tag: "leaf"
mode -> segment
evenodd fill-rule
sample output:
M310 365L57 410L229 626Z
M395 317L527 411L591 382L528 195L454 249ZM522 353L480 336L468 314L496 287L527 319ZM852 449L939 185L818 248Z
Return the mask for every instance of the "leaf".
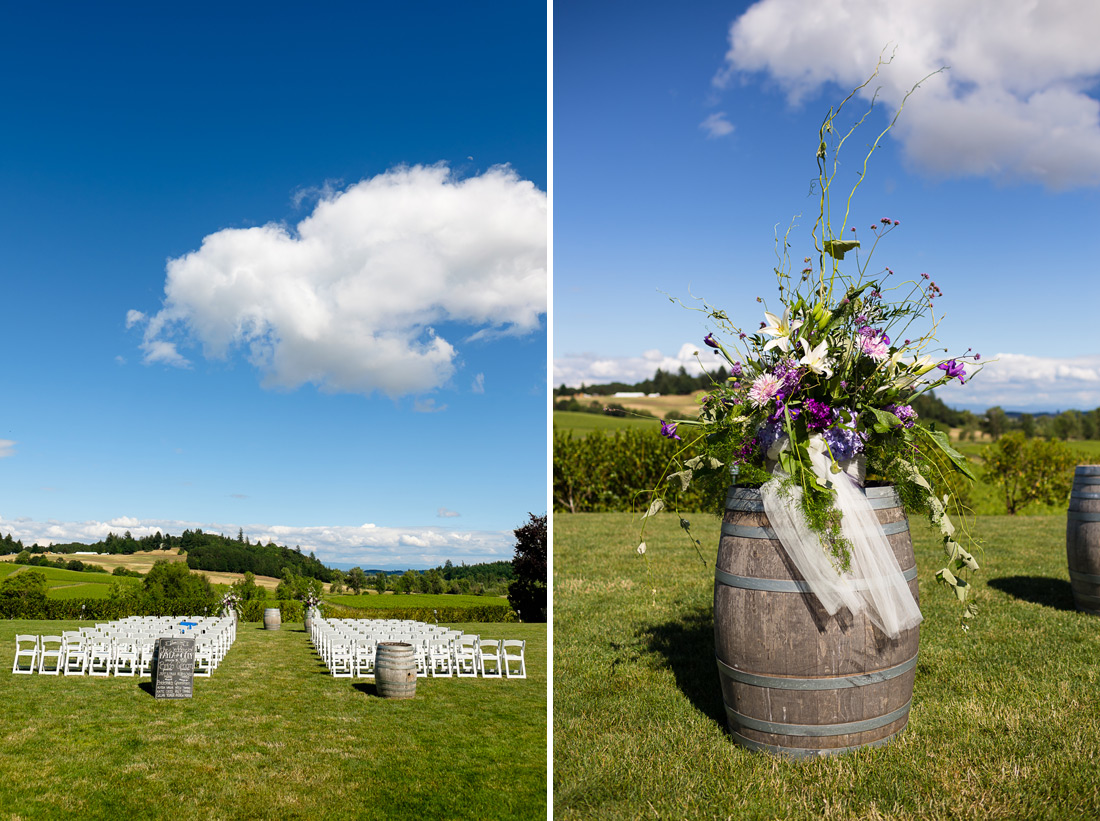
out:
M958 471L973 481L977 481L967 459L950 445L947 435L941 431L932 431L919 425L913 430L919 430L950 459Z
M677 479L680 483L680 487L681 491L686 491L690 485L693 475L693 471L689 469L677 472L669 475L668 480L670 483Z
M648 510L641 518L643 520L655 515L664 509L665 505L663 499L656 499L651 504Z
M835 259L839 260L843 260L846 253L861 246L859 240L826 240L823 244L824 251Z

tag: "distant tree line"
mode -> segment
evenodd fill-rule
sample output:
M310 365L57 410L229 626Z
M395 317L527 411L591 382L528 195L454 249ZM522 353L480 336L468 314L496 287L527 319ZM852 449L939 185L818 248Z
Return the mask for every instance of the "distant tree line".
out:
M288 568L297 575L327 582L335 581L337 572L321 563L311 551L307 556L297 547L292 549L270 542L266 545L259 542L254 543L240 531L235 539L219 534L204 533L201 529L185 530L179 537L159 532L140 538L134 538L128 530L120 536L110 532L102 541L91 544L75 543L55 544L49 547L35 545L28 548L9 534L0 541L0 555L26 552L30 554L57 553L66 555L81 552L129 555L139 551L184 551L187 555L187 567L196 570L238 573L252 572L257 575L281 577ZM51 566L67 567L68 563L58 564L56 559Z
M662 395L686 395L696 391L709 389L715 382L723 382L730 376L724 366L719 366L716 370L693 376L688 374L685 368L682 364L676 374L658 368L653 377L634 384L615 382L599 385L585 385L583 382L579 388L570 388L563 384L554 390L554 399L579 393L595 396L609 396L619 392L629 392L658 393Z
M365 571L357 566L348 571L333 571L339 577L333 581L332 592L342 592L345 587L356 595L369 588L380 593L391 592L401 594L424 593L478 595L502 595L514 577L512 562L502 561L469 565L465 564L455 565L448 559L443 565L424 571L409 569L400 574L381 570Z

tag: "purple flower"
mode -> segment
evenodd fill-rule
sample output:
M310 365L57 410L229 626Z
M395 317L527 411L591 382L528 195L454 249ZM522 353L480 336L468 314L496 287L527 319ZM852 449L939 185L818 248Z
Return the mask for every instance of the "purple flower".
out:
M720 347L718 342L713 338L713 333L708 333L704 338L704 343L708 346L716 349Z
M958 378L961 382L965 382L965 369L955 360L951 360L946 362L942 363L937 366L939 369L944 370L949 378Z
M743 373L742 363L737 362L732 364L730 368L730 375L736 377L741 377Z
M662 418L661 423L661 435L670 439L681 440L681 437L676 433L677 423L667 423Z
M909 405L901 405L891 404L882 409L891 413L899 419L904 427L908 429L914 427L918 413Z
M862 452L867 435L845 427L833 427L823 432L823 437L828 444L832 457L838 461L844 461L852 458Z
M805 417L807 430L812 431L819 431L828 428L835 422L837 412L826 403L809 397L804 404Z

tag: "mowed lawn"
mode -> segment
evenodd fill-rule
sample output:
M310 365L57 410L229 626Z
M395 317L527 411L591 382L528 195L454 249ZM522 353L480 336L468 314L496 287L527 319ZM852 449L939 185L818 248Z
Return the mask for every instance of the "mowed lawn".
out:
M554 523L554 816L559 819L1012 819L1100 819L1100 618L1075 611L1068 578L1064 513L1059 516L978 516L973 530L985 543L982 572L974 579L980 614L967 632L960 628L961 607L932 577L943 556L925 523L913 522L923 615L914 695L908 727L888 746L815 761L787 761L736 747L727 731L713 648L713 564L717 549L719 519L691 514L692 529L703 542L704 562L686 541L675 517L660 513L647 533L649 568L637 552L637 522L628 514L557 514Z
M236 643L212 677L195 679L193 699L173 701L154 699L149 679L11 675L15 633L45 634L78 627L80 622L2 621L0 631L0 818L331 819L534 819L547 815L547 625L517 624L462 624L455 627L488 638L526 639L528 679L419 679L415 700L397 701L379 698L372 679L333 679L316 655L300 623L265 632L259 624L240 623Z

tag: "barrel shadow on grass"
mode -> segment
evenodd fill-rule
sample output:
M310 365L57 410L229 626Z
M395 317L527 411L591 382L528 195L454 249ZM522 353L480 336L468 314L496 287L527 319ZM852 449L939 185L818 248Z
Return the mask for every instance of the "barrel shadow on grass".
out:
M663 657L676 678L677 686L697 709L724 728L727 722L714 656L714 630L712 609L708 607L698 607L687 611L675 620L651 626L642 633L650 651Z
M1065 611L1076 611L1071 585L1068 581L1049 577L1033 576L1009 576L991 579L987 582L988 586L1013 596L1018 599Z

